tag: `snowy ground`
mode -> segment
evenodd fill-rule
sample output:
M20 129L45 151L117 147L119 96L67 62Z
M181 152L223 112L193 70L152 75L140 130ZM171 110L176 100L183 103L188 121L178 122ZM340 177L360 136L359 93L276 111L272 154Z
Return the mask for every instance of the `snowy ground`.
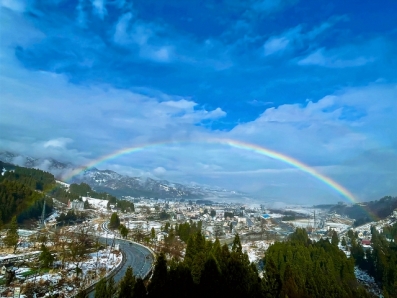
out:
M82 197L83 202L84 201L88 200L88 203L95 209L97 209L103 212L107 212L107 208L108 200L97 199L88 197Z
M369 276L367 273L356 266L354 270L355 275L358 281L370 292L374 294L379 297L383 297L383 295L381 295L381 291L378 286L375 282L373 278L374 277Z
M122 259L122 254L117 251L110 251L109 249L105 249L88 255L86 260L82 261L78 267L82 269L82 273L77 279L76 274L76 264L71 262L66 263L64 270L55 269L43 274L31 275L21 284L15 284L12 286L20 286L23 292L30 285L34 284L35 286L44 288L41 292L45 293L36 297L45 297L57 293L61 293L65 295L65 297L69 297L76 293L76 288L79 286L85 288L96 282L102 276L109 273L121 263ZM16 268L16 280L23 280L27 272L32 271L32 269L25 267ZM54 263L54 267L61 264L59 261Z
M247 253L249 258L250 262L256 262L263 258L264 257L264 253L273 242L261 240L262 241L252 241L245 243L242 244L243 251Z

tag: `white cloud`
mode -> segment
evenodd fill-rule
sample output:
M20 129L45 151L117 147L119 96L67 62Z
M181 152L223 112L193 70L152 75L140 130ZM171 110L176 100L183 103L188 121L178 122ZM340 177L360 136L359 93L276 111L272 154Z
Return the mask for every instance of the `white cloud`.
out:
M153 174L156 176L164 176L164 174L168 171L163 167L158 167L153 170Z
M264 52L265 56L271 55L278 52L283 51L289 47L294 40L300 35L301 27L302 26L298 26L291 29L290 29L283 33L279 36L274 36L268 39L265 43L263 47L264 47Z
M56 138L58 139L53 139L48 141L43 144L44 148L52 147L59 148L65 148L67 144L73 142L73 140L69 138Z
M300 25L296 26L285 31L279 35L275 35L269 38L265 43L263 47L264 49L264 55L267 56L277 53L281 53L288 49L300 47L307 44L308 42L313 43L313 40L336 24L338 22L347 19L343 16L335 16L315 27L310 30L304 30L304 26Z
M366 57L362 56L349 58L344 58L340 57L337 53L327 53L324 48L320 48L306 57L298 61L298 65L314 65L332 68L338 68L355 67L362 66L374 61L374 57Z

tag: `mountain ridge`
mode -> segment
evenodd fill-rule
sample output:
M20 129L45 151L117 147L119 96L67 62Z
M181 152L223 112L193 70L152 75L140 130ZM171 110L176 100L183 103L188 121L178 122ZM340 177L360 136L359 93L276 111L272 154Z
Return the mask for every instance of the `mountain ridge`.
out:
M219 188L214 186L203 186L196 184L187 186L181 183L171 182L163 179L158 180L148 177L133 177L121 174L108 169L102 170L94 168L87 168L70 179L69 183L86 183L97 191L109 193L118 197L145 197L177 199L200 199L204 198L225 199L241 198L247 195L234 191L229 191L223 188ZM8 151L0 152L0 159L4 162L12 163L31 168L37 168L51 172L58 180L62 180L61 176L69 171L79 168L71 163L61 162L52 158L38 158L21 155Z

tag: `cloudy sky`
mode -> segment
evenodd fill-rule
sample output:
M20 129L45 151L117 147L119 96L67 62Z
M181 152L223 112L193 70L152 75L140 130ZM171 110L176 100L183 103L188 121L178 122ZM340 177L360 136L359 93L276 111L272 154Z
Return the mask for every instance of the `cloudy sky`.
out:
M0 30L0 149L38 157L51 157L81 166L123 148L163 142L168 144L155 146L104 162L96 167L136 176L147 176L179 182L214 185L256 194L263 201L273 200L308 203L333 202L347 200L322 182L283 162L249 151L205 141L212 138L231 139L255 144L297 159L347 188L360 201L377 199L385 195L397 195L397 17L397 2L388 0L370 1L259 0L191 1L56 0L36 1L1 0Z

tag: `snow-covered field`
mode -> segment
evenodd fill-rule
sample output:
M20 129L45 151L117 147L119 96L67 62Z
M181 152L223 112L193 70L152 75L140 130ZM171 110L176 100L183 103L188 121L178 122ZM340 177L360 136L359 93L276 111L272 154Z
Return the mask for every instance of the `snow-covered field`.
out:
M272 242L262 240L258 241L252 241L242 244L243 251L247 253L249 258L250 262L256 262L263 258L264 257L264 253L269 247L272 243Z
M24 279L24 274L32 270L31 268L25 267L16 268L16 278L19 280L24 280L20 286L23 292L29 287L35 286L45 288L38 291L46 294L36 296L38 297L44 297L52 295L52 294L61 293L66 297L70 297L76 294L77 287L85 288L98 281L103 276L108 274L120 264L122 260L122 254L117 251L112 251L108 248L91 254L87 256L87 259L79 263L78 266L82 271L78 278L76 275L76 263L72 262L66 262L63 270L57 269L50 270L46 273L38 274L34 274ZM60 261L54 262L54 267L56 268L60 266Z
M82 197L83 202L84 201L88 200L88 203L94 208L99 210L106 213L107 209L108 200L104 200L87 197Z
M373 277L369 276L367 273L356 266L354 270L355 275L358 281L370 292L374 294L379 297L383 297L383 295L381 295L381 291L378 286L375 282Z

